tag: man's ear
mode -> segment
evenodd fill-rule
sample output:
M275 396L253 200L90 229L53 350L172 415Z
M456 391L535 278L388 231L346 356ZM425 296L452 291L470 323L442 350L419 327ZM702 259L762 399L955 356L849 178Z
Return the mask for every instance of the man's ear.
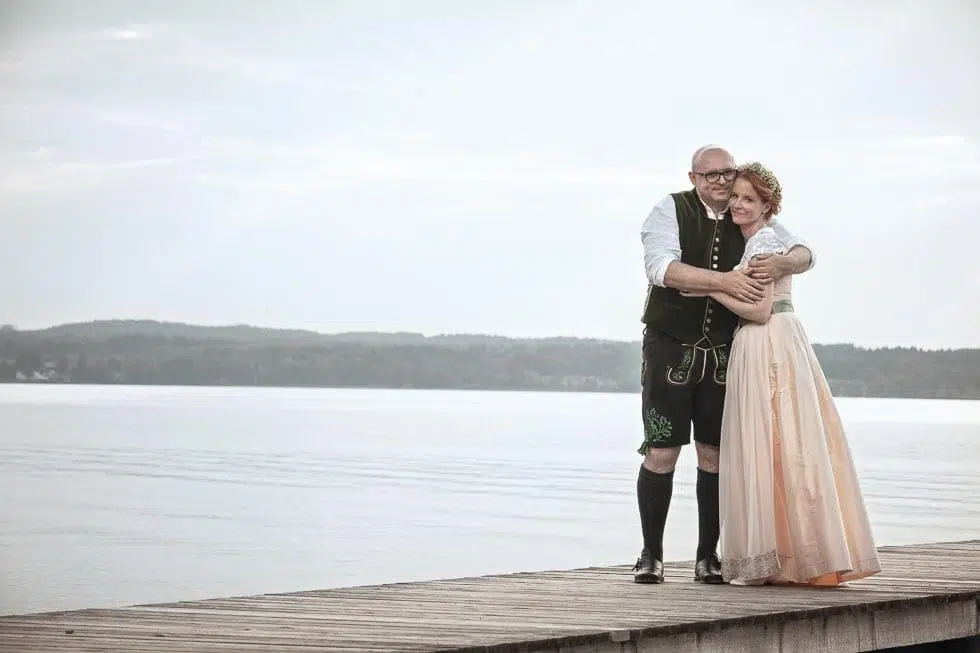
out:
M695 172L688 172L688 176L690 183L694 186L696 186L696 177L694 173Z

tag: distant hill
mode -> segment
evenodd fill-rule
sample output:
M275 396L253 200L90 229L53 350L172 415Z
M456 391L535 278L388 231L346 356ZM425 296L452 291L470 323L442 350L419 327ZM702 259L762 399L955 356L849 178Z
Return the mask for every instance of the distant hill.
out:
M0 382L97 383L186 385L234 385L580 391L639 392L640 343L571 338L516 339L482 334L451 334L432 336L408 332L363 332L324 334L306 330L271 329L246 325L204 326L148 320L104 320L26 331L0 327ZM922 350L915 348L861 348L846 343L813 346L837 396L915 397L980 399L980 349Z
M111 338L128 337L169 338L208 341L266 343L281 342L319 344L335 342L418 343L427 341L466 344L477 342L504 341L509 339L502 337L466 334L429 336L412 332L349 332L326 334L308 330L275 329L244 325L206 326L150 320L102 320L80 323L70 323L39 330L18 331L18 333L45 338L104 341Z
M221 341L226 342L299 342L316 343L331 340L346 340L407 341L423 339L422 334L376 333L327 335L308 330L272 329L247 325L205 326L150 320L102 320L89 322L64 324L40 330L19 332L28 335L32 335L42 338L54 338L72 340L91 340L104 341L112 338L127 337L168 338Z

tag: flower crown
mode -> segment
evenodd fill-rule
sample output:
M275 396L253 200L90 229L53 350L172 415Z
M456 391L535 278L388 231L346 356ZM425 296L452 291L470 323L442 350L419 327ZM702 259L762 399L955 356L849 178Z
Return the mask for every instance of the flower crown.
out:
M781 185L773 172L758 162L753 161L748 163L742 164L737 167L737 172L740 174L747 172L755 173L772 193L772 205L775 214L781 206L782 194Z

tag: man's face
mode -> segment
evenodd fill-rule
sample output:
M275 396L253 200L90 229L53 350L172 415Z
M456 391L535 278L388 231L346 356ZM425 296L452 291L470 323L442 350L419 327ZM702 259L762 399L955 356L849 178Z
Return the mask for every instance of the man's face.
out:
M733 157L728 153L721 151L710 151L701 156L695 170L689 173L689 178L703 200L707 203L721 205L727 203L732 191L733 184L735 177L735 165Z

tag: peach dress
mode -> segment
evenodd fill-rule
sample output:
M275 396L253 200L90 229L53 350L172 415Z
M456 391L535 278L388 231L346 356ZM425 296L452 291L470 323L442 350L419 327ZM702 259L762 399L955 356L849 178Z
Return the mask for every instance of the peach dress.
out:
M728 367L720 449L720 554L724 579L735 584L792 583L834 585L879 573L881 567L861 491L842 423L825 377L801 323L791 309L791 274L774 284L774 312L765 324L745 322L735 333ZM748 240L740 267L754 255L786 251L775 232L765 226Z

